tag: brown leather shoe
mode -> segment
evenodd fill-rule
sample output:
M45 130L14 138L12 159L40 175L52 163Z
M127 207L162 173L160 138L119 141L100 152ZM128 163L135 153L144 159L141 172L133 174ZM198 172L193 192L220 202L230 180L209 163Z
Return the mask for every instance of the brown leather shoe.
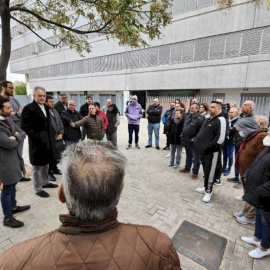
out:
M191 177L193 178L191 179L195 179L194 180L198 178L198 175L193 173Z
M184 173L188 173L190 171L185 170L185 168L181 169L180 168L179 172Z

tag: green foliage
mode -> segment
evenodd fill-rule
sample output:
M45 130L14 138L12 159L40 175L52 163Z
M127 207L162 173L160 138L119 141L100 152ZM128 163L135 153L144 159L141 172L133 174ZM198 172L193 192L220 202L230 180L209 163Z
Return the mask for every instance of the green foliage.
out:
M171 21L171 0L74 0L64 0L60 1L50 0L45 1L39 0L33 1L33 4L27 7L24 3L28 1L14 0L11 5L10 10L12 18L26 26L35 32L41 29L45 28L53 32L57 37L58 41L63 43L81 54L85 51L90 53L91 47L88 41L88 34L93 33L98 33L107 37L107 39L113 38L118 40L120 45L129 46L133 48L147 45L148 40L152 40L160 36L162 27L166 27ZM83 30L79 29L77 23L79 19L87 24L87 28Z
M14 85L15 83L15 87L14 94L17 95L27 95L26 86L27 85L23 82L15 82Z

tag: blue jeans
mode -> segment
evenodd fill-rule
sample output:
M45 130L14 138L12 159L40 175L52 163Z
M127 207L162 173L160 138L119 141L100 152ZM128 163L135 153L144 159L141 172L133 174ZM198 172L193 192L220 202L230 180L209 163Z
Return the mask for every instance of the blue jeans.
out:
M3 189L1 192L1 203L4 216L5 219L12 217L12 209L16 208L17 204L16 197L16 185L17 183L9 185L5 185L4 184Z
M180 145L172 144L170 145L171 157L171 162L174 162L175 158L175 152L177 152L176 155L176 159L175 163L180 164L182 152L182 146Z
M186 150L186 160L185 169L186 171L190 171L191 169L192 163L193 165L193 167L192 172L197 175L198 175L200 166L200 160L198 151L194 148L185 148Z
M65 140L64 143L65 141L65 145L66 149L67 147L73 145L71 144L77 143L80 141L78 140Z
M270 212L267 212L257 208L255 208L256 218L255 228L255 232L254 236L259 239L261 239L261 246L266 249L270 248Z
M160 123L148 123L148 145L152 146L152 134L154 130L155 138L155 145L156 147L159 146L159 137Z
M128 144L130 144L131 146L132 142L133 130L135 133L135 144L138 144L139 138L139 125L132 124L128 124L128 128L129 138Z
M225 144L223 148L223 170L227 170L226 169L230 172L231 172L231 168L233 164L233 154L235 150L235 145L233 144ZM227 166L228 163L228 168Z

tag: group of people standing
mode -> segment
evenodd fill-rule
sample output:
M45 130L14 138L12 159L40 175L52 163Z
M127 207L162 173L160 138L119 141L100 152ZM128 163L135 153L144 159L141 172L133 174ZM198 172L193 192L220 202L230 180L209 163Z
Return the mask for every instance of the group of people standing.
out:
M104 134L111 143L117 147L117 128L120 123L119 116L119 112L116 106L111 100L107 100L107 104L101 111L99 102L92 103L92 97L88 96L85 104L81 107L80 112L76 111L76 103L72 100L67 102L67 98L66 94L61 94L59 102L55 104L52 96L46 95L46 90L42 87L38 86L33 89L33 101L29 104L22 108L19 103L13 96L14 86L12 82L8 81L1 82L0 108L0 158L1 162L0 171L0 177L2 189L1 196L1 203L4 215L4 226L8 226L14 228L22 227L24 223L12 217L14 213L21 212L29 209L31 205L21 206L17 206L16 195L16 184L20 181L30 181L31 178L25 178L25 171L24 162L22 157L23 141L27 134L29 142L29 158L33 168L33 182L36 195L43 198L47 198L51 195L43 189L52 188L56 188L59 186L50 181L56 181L54 174L62 174L56 165L60 162L61 153L67 147L85 138L96 140L106 140ZM79 127L83 127L82 132Z
M201 164L203 168L204 186L196 189L198 193L204 194L203 202L207 203L211 201L214 185L221 186L221 175L228 176L232 173L232 169L234 166L234 177L227 178L228 182L235 183L234 188L244 188L244 196L235 197L238 200L245 200L244 210L233 213L233 215L240 224L255 224L255 233L254 237L242 237L243 241L258 246L248 254L253 258L261 258L270 254L269 248L270 244L270 160L269 156L270 146L270 135L267 135L269 121L268 117L261 115L254 115L254 109L255 105L253 101L247 99L242 105L241 114L234 101L228 104L223 104L223 100L219 99L211 102L211 104L203 103L199 104L198 99L193 99L188 112L186 112L184 104L177 100L171 103L170 107L164 114L162 119L167 140L164 150L170 150L170 160L168 165L178 169L180 162L183 148L185 148L186 155L186 159L184 168L180 169L180 173L188 173L192 170L191 179L196 180L198 175ZM148 108L154 107L162 113L162 109L156 98ZM148 124L148 130L152 123L152 118L149 113ZM150 138L146 148L152 147ZM148 137L152 136L150 131ZM150 113L153 109L148 109Z

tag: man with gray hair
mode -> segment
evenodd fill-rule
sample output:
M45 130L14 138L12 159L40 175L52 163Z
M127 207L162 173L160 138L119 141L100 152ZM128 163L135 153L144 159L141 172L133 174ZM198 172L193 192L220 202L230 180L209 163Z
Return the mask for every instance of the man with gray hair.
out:
M125 114L128 120L128 128L129 136L128 145L126 148L127 150L131 148L132 144L133 130L135 133L135 147L138 149L140 149L140 147L138 143L139 139L139 128L140 120L142 117L143 116L142 109L141 105L137 102L138 98L135 94L132 98L132 102L128 105L126 109Z
M117 221L117 205L124 186L123 182L125 173L126 157L110 143L91 140L86 140L73 145L65 150L60 167L63 173L63 182L59 186L59 200L67 205L69 213L64 215L60 215L61 226L56 230L14 246L0 257L0 263L3 269L14 269L18 262L22 265L31 265L33 269L41 269L45 264L48 269L62 268L67 269L147 269L151 270L168 269L181 270L179 259L171 241L167 235L152 227L139 225L125 224Z
M55 141L53 129L51 123L51 115L49 111L49 107L45 104L46 98L46 91L43 87L37 86L34 89L34 98L33 102L24 107L21 117L21 128L25 131L28 136L29 144L29 152L30 162L33 166L33 182L36 194L41 197L49 197L49 194L42 189L45 188L54 188L58 186L58 185L49 182L48 170L49 168L49 163L53 161L55 157L55 150L54 145Z

